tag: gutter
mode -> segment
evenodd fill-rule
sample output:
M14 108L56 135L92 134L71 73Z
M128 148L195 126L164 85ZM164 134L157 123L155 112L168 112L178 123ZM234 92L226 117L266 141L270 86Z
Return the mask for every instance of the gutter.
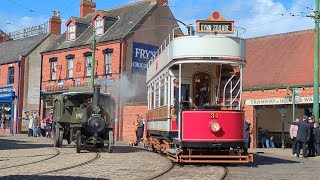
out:
M284 86L286 85L278 86L266 86L258 87L248 88L244 88L243 91L255 91L270 90L285 89L300 88L306 88L313 87L313 84L305 84L303 85L296 85L288 86L290 85Z

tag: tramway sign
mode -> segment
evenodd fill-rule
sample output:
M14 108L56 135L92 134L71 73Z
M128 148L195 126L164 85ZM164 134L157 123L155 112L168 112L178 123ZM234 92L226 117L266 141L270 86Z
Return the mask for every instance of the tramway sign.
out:
M234 21L228 21L223 18L220 12L215 11L215 12L212 13L207 20L198 20L197 23L197 32L200 33L206 33L225 34L233 34L234 32Z

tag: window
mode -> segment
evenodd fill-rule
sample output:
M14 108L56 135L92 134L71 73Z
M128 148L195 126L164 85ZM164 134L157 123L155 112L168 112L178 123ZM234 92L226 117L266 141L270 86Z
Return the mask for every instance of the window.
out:
M161 80L160 93L160 107L165 105L165 80L163 80L165 79Z
M76 36L75 31L75 25L71 25L69 26L68 27L68 40L74 40L75 38L75 34Z
M106 62L105 66L105 70L106 74L112 73L112 53L106 53L105 56L105 64Z
M8 72L8 84L14 84L14 67L9 67Z
M103 19L100 17L98 17L95 21L95 33L96 35L100 35L103 34Z
M159 87L159 83L157 82L155 86L155 108L158 108L159 106L160 95L159 97L160 94L159 91L160 91Z
M67 59L67 65L68 69L67 74L67 78L73 78L73 59Z
M92 56L87 56L86 59L86 65L85 72L85 76L90 76L91 74L91 70Z
M51 80L56 80L56 69L57 71L56 65L56 61L52 62L51 63Z

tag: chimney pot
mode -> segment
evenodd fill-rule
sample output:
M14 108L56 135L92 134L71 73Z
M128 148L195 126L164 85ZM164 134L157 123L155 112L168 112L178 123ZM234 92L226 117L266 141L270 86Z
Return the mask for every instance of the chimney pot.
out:
M58 11L52 11L52 15L50 19L49 20L49 31L53 34L60 35L61 33L61 23L60 12Z

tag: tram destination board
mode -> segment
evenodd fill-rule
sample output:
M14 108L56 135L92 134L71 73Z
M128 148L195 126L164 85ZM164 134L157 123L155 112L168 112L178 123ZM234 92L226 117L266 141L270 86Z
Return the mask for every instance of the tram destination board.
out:
M209 33L226 34L233 34L234 32L234 21L208 21L198 20L197 23L197 32L200 33Z

